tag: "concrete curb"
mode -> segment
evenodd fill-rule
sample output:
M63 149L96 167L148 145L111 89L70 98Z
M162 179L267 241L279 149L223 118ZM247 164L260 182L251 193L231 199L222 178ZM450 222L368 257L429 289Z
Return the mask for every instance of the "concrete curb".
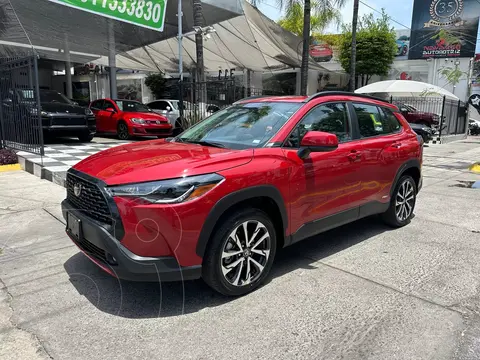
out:
M65 177L55 173L45 168L41 165L33 162L19 155L18 159L21 169L42 179L44 179L54 183L63 187L65 187Z

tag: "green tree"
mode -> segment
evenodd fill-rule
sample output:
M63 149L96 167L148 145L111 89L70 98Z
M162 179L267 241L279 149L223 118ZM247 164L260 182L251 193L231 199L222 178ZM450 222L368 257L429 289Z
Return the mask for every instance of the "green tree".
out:
M373 14L365 15L359 22L356 37L356 46L357 50L356 55L355 71L362 81L362 86L367 84L373 75L385 76L387 75L394 60L396 52L396 34L389 25L389 18L382 8L382 16L375 20ZM350 73L351 59L352 34L348 26L344 26L340 47L340 51L339 58L341 65L346 72Z
M308 68L310 56L311 22L312 12L313 11L314 16L318 16L322 19L330 18L335 9L342 8L346 1L347 0L277 0L278 6L285 11L287 17L292 13L298 11L298 5L303 6L303 30L300 32L303 39L302 54L301 77L301 95L307 95L308 72ZM255 7L264 0L249 0ZM327 26L329 22L328 22L323 26Z
M151 91L157 100L158 99L163 98L166 90L166 81L164 77L161 73L153 73L155 74L151 74L145 78L145 84Z
M279 25L298 36L303 37L304 17L304 6L300 3L294 3L291 8L287 9L285 16L278 21ZM337 24L341 24L341 15L339 10L334 8L327 9L324 13L316 11L317 4L312 2L311 25L311 32L316 32L321 33L332 22Z

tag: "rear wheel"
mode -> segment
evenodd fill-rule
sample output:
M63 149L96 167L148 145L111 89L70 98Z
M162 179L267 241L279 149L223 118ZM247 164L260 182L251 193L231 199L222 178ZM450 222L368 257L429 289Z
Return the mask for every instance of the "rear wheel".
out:
M232 215L224 221L220 228L213 234L206 252L202 268L202 276L205 282L216 291L228 296L239 296L251 292L260 286L268 276L272 266L276 251L276 236L275 229L267 214L260 210L251 208L252 209L242 209Z
M397 183L391 199L390 207L382 216L385 223L393 227L402 227L410 223L414 210L416 201L417 189L414 179L409 175L403 175Z
M128 140L129 136L128 127L126 123L124 122L119 122L117 126L117 135L120 140Z

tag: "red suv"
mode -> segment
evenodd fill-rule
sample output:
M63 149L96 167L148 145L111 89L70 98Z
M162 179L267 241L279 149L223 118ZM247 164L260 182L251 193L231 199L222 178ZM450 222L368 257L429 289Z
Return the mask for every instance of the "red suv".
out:
M394 105L369 97L340 92L327 92L308 97L268 97L242 100L202 121L175 138L130 144L109 149L83 160L67 173L67 198L62 204L63 215L67 221L67 234L89 258L105 271L118 278L143 281L165 281L203 278L212 288L225 295L242 295L258 287L269 274L276 254L279 249L333 228L373 214L380 214L388 224L397 227L408 224L413 214L417 194L422 184L421 170L422 148L415 134Z
M116 133L119 139L126 140L132 136L153 136L164 137L172 135L174 129L166 117L155 113L145 105L137 101L129 100L124 100L101 99L93 101L90 105L90 109L95 115L97 132L102 133Z

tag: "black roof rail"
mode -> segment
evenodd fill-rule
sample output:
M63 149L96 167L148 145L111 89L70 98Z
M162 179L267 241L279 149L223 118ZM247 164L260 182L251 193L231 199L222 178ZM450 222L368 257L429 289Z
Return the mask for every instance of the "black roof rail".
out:
M308 103L308 102L320 97L327 96L343 95L344 96L354 96L356 97L369 99L378 101L387 102L389 101L383 99L367 95L354 93L345 91L322 91L324 92L319 92L311 96L304 100L304 103Z
M255 99L266 98L270 96L262 95L257 95L259 96L254 96L243 98L234 102L233 104L238 104L236 103L242 102L248 100L253 100Z

